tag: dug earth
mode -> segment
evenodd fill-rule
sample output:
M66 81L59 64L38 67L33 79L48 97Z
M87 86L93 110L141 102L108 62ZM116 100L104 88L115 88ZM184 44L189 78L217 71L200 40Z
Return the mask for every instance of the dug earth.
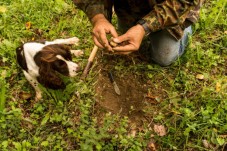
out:
M127 116L130 122L141 126L145 122L150 122L153 115L149 114L157 110L157 102L154 98L149 96L151 92L148 92L152 86L148 81L143 73L134 74L129 71L120 71L114 70L115 60L116 62L120 61L110 57L112 56L107 56L106 60L112 60L110 61L99 62L96 71L100 71L97 75L97 81L95 85L96 97L95 95L96 103L96 109L100 115L102 111L105 112L110 112L114 114L118 114L121 116ZM115 92L114 87L109 78L108 72L112 72L116 83L120 90L120 95ZM160 98L164 96L159 89L153 92L152 96L157 96ZM146 111L148 110L152 111L149 113ZM123 68L127 68L127 64ZM127 57L126 62L128 61Z

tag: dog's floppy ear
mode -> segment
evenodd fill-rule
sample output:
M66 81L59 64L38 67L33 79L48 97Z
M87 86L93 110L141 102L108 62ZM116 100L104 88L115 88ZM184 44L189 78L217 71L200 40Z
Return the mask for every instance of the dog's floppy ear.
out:
M46 60L45 58L41 58L41 62L39 71L39 75L40 73L39 77L37 77L38 82L48 88L55 89L65 89L66 86L65 85L61 78L59 78L56 74L56 72L52 69L51 62L55 61L54 60L54 58Z

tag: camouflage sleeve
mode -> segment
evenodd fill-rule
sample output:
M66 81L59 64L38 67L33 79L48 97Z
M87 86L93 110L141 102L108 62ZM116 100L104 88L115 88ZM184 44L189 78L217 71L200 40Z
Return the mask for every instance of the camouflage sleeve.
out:
M104 14L104 5L102 0L73 0L74 4L80 9L84 12L85 12L89 19L93 18L95 15L100 14Z
M183 24L187 24L187 27L190 23L194 23L198 20L199 10L204 0L166 0L162 3L154 5L154 10L147 14L143 19L147 21L148 25L152 32L155 32L162 29L167 29L175 26L179 26L180 25L182 27L186 26Z

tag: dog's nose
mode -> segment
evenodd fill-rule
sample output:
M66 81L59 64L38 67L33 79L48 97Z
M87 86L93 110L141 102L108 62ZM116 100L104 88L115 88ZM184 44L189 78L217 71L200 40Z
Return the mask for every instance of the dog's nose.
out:
M69 76L72 77L76 76L77 74L80 70L80 65L76 64L77 63L72 63L70 67L69 68Z
M78 64L76 64L73 69L73 72L79 72L81 69L80 65Z

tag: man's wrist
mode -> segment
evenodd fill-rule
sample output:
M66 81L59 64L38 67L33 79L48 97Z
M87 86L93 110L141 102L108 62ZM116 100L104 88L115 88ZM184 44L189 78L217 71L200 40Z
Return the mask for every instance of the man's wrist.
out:
M98 14L94 16L91 20L92 25L96 24L97 21L102 20L106 20L105 16L102 14Z
M141 19L136 23L142 26L145 32L145 36L148 36L151 32L150 27L149 29L147 22L143 19Z
M134 27L138 27L136 28L139 29L143 35L143 37L146 36L146 33L142 25L138 24Z

